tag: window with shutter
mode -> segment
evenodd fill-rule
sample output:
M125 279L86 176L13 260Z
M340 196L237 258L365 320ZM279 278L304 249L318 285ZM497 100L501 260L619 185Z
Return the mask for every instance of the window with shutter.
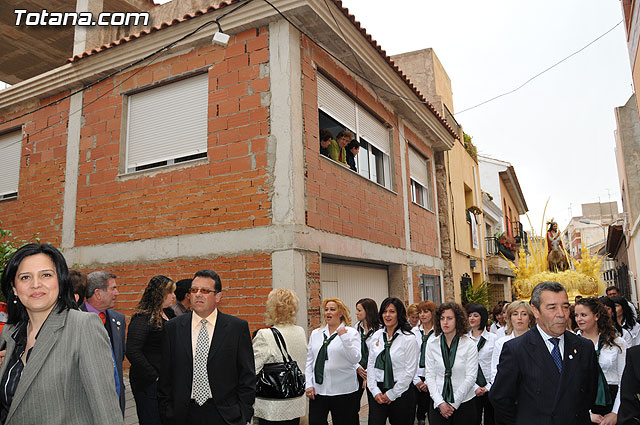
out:
M20 130L0 135L0 168L2 175L0 179L0 199L6 199L16 197L18 192L22 141L22 131Z
M331 131L335 139L339 131L346 129L352 131L360 144L360 149L358 155L355 159L358 173L364 177L390 189L392 184L390 165L391 146L390 139L390 133L386 126L378 120L322 75L317 74L319 120L319 128Z
M126 168L129 172L206 157L207 149L208 83L207 73L130 95L128 101L127 135L126 140Z
M412 201L417 204L430 210L433 211L434 207L433 203L434 197L431 170L431 160L423 157L416 151L413 148L409 147L409 163L411 184Z

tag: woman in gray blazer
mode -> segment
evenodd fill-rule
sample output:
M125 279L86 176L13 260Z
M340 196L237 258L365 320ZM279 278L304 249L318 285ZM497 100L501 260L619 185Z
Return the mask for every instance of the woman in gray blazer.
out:
M0 349L6 349L6 355L0 369L0 423L5 425L20 424L80 425L95 424L122 425L123 421L118 401L118 396L113 385L114 362L107 333L98 316L77 311L68 270L64 257L56 248L47 244L28 244L16 251L10 259L2 275L1 287L8 304L8 321L0 336Z
M298 297L292 290L285 288L278 288L271 291L267 298L266 308L267 324L276 328L283 336L287 349L293 360L297 362L299 368L303 371L307 354L306 337L304 329L294 324L299 303ZM268 399L255 397L254 414L260 425L279 424L295 425L299 423L299 418L306 415L306 399L304 395L291 399ZM258 373L266 363L282 362L282 355L276 344L272 331L268 328L258 330L253 341L253 345L256 373Z

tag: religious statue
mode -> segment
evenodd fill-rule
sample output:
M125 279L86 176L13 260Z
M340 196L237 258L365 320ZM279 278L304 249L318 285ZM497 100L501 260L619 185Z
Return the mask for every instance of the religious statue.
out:
M547 235L548 258L547 256L549 270L553 272L561 272L567 270L569 266L565 253L561 238L561 233L558 229L557 223L552 220L549 224Z

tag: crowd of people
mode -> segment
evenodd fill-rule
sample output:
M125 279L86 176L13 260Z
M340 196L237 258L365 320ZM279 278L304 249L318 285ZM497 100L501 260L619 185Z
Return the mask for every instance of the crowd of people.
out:
M27 244L10 257L0 283L8 305L8 320L0 335L0 424L123 424L124 404L123 356L131 363L129 378L140 424L246 424L254 419L261 425L280 424L295 425L308 414L308 424L357 425L364 392L369 404L368 420L371 425L448 424L630 424L640 421L640 326L636 309L612 286L602 298L577 298L572 305L562 284L543 281L533 289L530 301L499 302L489 312L484 305L425 301L406 307L402 300L390 296L378 304L370 298L359 299L354 307L355 321L351 317L351 308L337 297L321 301L322 324L307 337L304 328L295 325L300 299L288 288L272 289L266 301L266 326L250 335L247 322L218 310L223 291L221 279L214 270L198 270L192 278L176 282L161 274L150 279L127 327L124 316L113 309L118 292L115 275L104 270L85 274L69 270L61 252L48 244ZM256 396L256 374L267 365L284 361L283 349L304 373L304 392L286 399Z

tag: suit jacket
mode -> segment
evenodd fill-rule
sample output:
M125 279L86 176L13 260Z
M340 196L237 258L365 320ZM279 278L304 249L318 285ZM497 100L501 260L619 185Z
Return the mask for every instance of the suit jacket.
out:
M108 333L113 351L119 380L120 396L119 404L123 415L125 410L125 390L123 372L123 362L125 354L125 346L126 324L125 315L114 310L109 309L105 311L109 326ZM83 311L88 311L84 303L79 308Z
M628 425L632 424L637 425L640 421L640 388L640 346L628 348L626 356L626 363L622 377L620 390L621 402L618 414L618 425Z
M594 347L591 342L568 331L564 332L564 348L562 373L560 374L546 345L536 327L519 337L505 343L501 354L496 377L489 394L490 399L495 410L496 420L507 424L530 425L567 425L590 424L589 410L594 404L597 392L598 365Z
M246 321L218 311L215 327L208 355L207 372L214 404L222 418L230 425L245 425L253 415L256 377L254 363L254 357L248 325ZM162 355L158 391L158 399L160 414L163 424L180 425L185 424L192 392L193 370L193 358L191 322L193 313L189 312L167 322L163 330Z
M107 333L98 317L74 310L70 310L59 313L54 309L42 326L28 361L24 369L4 425L21 424L75 425L116 425L125 423L118 407L118 400L113 383L113 367L111 351ZM16 325L5 325L0 336L0 347L6 347L7 353L0 371L0 376L3 376L16 343L12 337Z

